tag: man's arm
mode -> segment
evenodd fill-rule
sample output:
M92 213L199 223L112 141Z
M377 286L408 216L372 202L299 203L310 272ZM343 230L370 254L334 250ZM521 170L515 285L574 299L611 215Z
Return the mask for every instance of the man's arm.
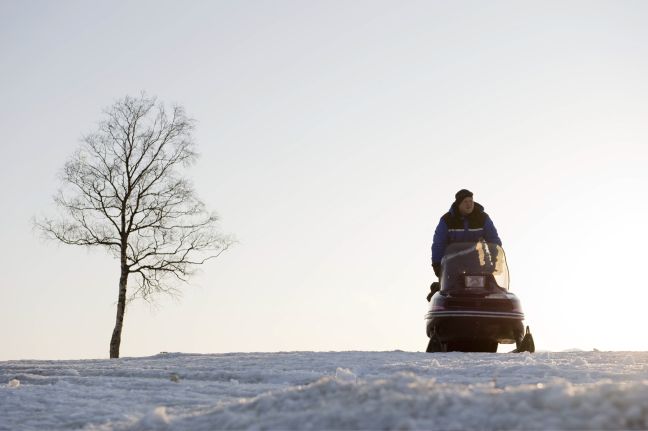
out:
M437 272L437 268L434 266L436 265L440 267L441 260L445 252L447 246L448 240L448 230L446 222L441 218L435 230L432 247L431 249L432 253L432 265L435 269L435 273Z
M497 244L501 246L502 242L498 234L497 230L489 216L487 216L484 225L484 238L486 242L493 243Z

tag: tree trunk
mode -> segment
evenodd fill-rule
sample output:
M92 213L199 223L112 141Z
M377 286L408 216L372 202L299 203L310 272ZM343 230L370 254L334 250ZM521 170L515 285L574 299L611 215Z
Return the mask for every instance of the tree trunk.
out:
M121 266L121 274L119 282L119 290L117 306L116 322L115 325L110 343L110 358L119 358L119 352L121 340L121 336L126 304L126 295L128 275L128 268L126 267L125 258Z

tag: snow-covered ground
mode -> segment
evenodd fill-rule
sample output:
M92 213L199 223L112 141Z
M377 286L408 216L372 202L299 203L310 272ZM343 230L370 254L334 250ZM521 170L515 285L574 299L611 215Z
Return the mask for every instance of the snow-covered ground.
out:
M239 353L206 355L184 354L162 354L151 357L113 360L46 361L18 361L0 362L0 430L61 429L118 430L306 429L648 429L648 352L591 352L502 354L452 353L434 354L395 352L337 352Z

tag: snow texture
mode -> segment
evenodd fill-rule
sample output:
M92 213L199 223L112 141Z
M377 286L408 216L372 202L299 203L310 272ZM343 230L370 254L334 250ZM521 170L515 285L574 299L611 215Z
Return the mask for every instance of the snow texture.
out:
M475 429L648 429L648 352L581 352L504 354L452 353L433 354L396 352L339 352L239 353L206 355L184 354L161 354L146 358L124 358L116 360L43 361L0 361L0 430L202 430L225 429L431 429L452 430Z

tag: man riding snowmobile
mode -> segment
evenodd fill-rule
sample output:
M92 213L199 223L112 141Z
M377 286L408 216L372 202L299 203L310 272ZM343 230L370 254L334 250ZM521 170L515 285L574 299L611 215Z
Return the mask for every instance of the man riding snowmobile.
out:
M464 351L495 352L499 343L507 344L516 343L516 352L525 351L532 352L536 349L529 329L523 326L524 315L518 299L513 293L509 292L508 269L504 252L495 226L480 204L474 202L472 192L464 188L456 193L454 202L448 212L442 216L435 231L432 248L432 267L440 282L432 283L428 297L429 310L426 316L426 331L429 338L427 352Z

